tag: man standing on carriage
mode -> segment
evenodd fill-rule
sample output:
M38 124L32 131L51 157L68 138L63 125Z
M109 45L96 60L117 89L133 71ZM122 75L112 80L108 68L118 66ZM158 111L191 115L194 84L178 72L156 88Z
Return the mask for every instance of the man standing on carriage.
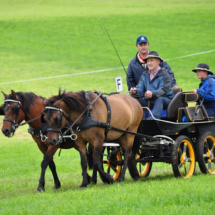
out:
M150 106L151 110L153 107L152 113L155 118L159 119L161 118L162 110L167 108L168 105L171 100L174 96L173 91L171 88L171 79L169 73L163 68L159 66L162 61L163 63L163 60L156 51L150 51L148 55L144 60L147 64L147 68L148 67L141 77L139 82L137 86L135 87L131 87L130 90L131 94L136 94L143 95L138 99L143 108L148 106L148 100L150 100Z
M136 45L138 51L135 57L131 59L131 60L128 67L126 80L127 80L128 91L131 87L135 87L138 83L142 74L147 70L147 65L144 59L145 58L148 56L149 52L149 43L146 37L144 36L140 36L137 38ZM171 78L171 87L172 87L176 88L177 86L176 81L174 77L174 75L169 65L164 61L162 61L159 66L162 68L164 68L169 74Z
M204 63L201 63L197 65L196 69L191 70L196 73L198 78L201 79L201 82L198 89L196 89L192 90L193 93L197 93L200 97L201 100L203 100L203 104L208 114L208 116L215 116L215 76L209 69L209 68L208 64Z

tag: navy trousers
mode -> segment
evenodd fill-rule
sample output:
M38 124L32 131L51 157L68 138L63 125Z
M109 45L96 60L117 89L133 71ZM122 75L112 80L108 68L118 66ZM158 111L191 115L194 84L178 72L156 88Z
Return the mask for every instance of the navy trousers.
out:
M155 99L150 99L150 109L152 109L152 113L155 118L159 119L161 118L162 110L167 108L167 107L170 102L172 100L166 97L159 97ZM144 98L139 98L138 100L140 103L142 107L147 107L148 105L148 100Z

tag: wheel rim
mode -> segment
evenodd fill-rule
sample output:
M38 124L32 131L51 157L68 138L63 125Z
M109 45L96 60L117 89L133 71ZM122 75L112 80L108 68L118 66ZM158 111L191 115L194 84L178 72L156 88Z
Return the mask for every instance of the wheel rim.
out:
M178 169L181 175L181 177L186 178L188 178L192 176L195 168L195 156L193 148L191 143L187 140L182 140L178 148Z
M121 172L121 165L117 165L116 162L117 161L121 161L122 159L122 157L120 151L118 150L115 156L111 156L111 153L109 149L107 149L107 155L104 154L104 156L107 156L107 159L105 160L103 160L103 164L106 164L104 165L103 165L105 172L106 172L111 175L113 176L113 180L116 181L118 178Z
M137 163L137 167L139 172L139 176L141 177L145 177L147 175L151 168L151 162L142 163L137 161L140 159L140 154L137 154L136 157Z
M212 136L210 135L206 137L203 145L204 149L203 147L203 157L205 164L205 165L207 169L210 174L215 174L215 156L214 158L215 152L215 138Z

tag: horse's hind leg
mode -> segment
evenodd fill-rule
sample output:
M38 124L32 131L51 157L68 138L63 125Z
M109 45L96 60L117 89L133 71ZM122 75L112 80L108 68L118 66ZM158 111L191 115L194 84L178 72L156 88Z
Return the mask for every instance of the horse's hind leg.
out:
M57 189L61 187L61 183L60 182L56 171L56 167L54 162L53 159L49 162L49 167L52 173L54 179L54 183L55 183L54 189Z
M135 159L133 155L133 152L129 160L128 161L128 166L129 172L131 176L134 180L134 181L138 181L139 179L139 175L136 165Z
M124 181L125 177L125 175L127 167L128 166L131 177L135 180L138 180L139 178L139 174L137 169L135 160L133 154L132 155L133 138L131 135L126 135L122 137L121 136L120 142L123 149L125 150L124 163L123 169L118 179L119 183L120 182Z
M93 173L92 182L96 183L97 179L97 175L96 172L99 171L100 176L103 182L106 183L110 184L113 183L113 177L110 175L104 172L103 168L102 170L102 164L101 159L103 147L102 145L100 146L94 147L94 152L93 169Z

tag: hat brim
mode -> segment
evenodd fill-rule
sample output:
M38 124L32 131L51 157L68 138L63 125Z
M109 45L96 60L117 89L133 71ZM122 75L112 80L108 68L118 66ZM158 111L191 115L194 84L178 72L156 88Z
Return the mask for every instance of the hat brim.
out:
M210 70L203 68L198 68L191 70L196 73L197 73L197 70L200 70L208 72L208 74L213 75L213 71L212 73Z
M148 55L145 59L142 60L147 61L147 59L153 58L157 58L158 59L162 62L164 61L163 58L159 57L161 56L152 55Z
M136 42L136 46L138 44L144 43L148 43L148 41L141 41L137 43Z

